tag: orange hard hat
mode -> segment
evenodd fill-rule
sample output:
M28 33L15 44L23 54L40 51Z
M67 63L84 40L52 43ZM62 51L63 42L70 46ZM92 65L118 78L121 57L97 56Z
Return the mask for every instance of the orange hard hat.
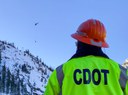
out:
M85 43L96 46L101 47L108 48L109 47L106 41L105 42L106 34L106 30L103 24L104 23L102 23L98 20L92 19L90 19L84 22L78 27L77 32L71 35L73 38L84 43Z

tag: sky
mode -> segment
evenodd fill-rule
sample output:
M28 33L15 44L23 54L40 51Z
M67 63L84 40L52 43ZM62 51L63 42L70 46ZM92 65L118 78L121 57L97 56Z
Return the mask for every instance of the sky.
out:
M128 33L128 10L127 12L128 7L128 5L127 7L128 1L126 0L0 0L0 40L9 42L10 43L14 43L16 47L17 47L21 50L25 50L29 49L32 54L41 58L44 63L51 67L55 68L60 65L64 63L76 52L76 48L75 43L77 41L70 37L72 33L75 33L79 25L83 22L89 19L97 19L99 20L105 25L107 33L107 37L106 40L110 47L102 50L112 59L121 64L128 58L128 41L127 37Z

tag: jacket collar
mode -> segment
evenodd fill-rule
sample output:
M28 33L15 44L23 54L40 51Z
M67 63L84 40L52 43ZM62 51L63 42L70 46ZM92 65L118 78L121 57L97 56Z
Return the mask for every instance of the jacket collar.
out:
M99 47L94 46L90 45L80 42L78 42L77 46L77 50L76 53L69 59L75 58L87 56L91 55L104 57L109 59L109 57L104 53L103 52L101 48Z

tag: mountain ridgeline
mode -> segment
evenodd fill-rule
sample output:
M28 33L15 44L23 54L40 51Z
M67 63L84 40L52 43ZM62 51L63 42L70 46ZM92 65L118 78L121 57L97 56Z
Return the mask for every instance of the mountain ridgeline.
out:
M42 63L41 57L40 59L37 55L36 57L32 54L31 54L29 50L22 51L15 47L13 43L9 43L4 41L0 41L0 95L4 94L2 95L43 95L47 81L50 75L53 70L52 68L47 66L43 61Z

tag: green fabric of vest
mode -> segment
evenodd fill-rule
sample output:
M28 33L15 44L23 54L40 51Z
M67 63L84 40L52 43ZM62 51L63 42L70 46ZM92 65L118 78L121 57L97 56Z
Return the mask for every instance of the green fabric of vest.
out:
M62 88L60 88L60 85L57 78L57 71L55 70L52 74L50 78L44 95L128 95L128 81L127 83L125 91L125 94L123 91L121 87L119 82L121 71L119 66L118 63L114 62L114 61L103 57L93 56L88 56L84 57L81 57L72 59L67 62L63 64L63 68L62 68L64 76L64 77L62 80Z

